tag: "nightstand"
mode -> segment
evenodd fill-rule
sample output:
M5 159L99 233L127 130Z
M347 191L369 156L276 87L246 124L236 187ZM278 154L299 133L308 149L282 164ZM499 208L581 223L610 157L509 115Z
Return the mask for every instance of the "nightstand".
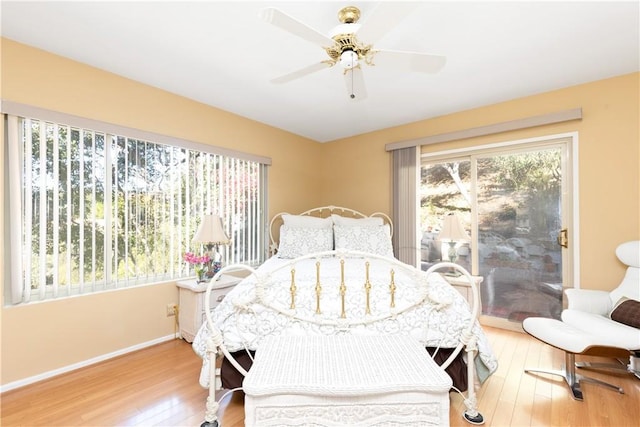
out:
M195 278L192 279L179 281L177 285L179 289L179 324L181 337L188 342L192 342L200 327L205 320L205 305L204 301L208 282L197 284ZM224 274L214 283L210 296L210 305L211 309L217 306L224 298L229 291L243 279L233 276Z
M467 277L463 275L459 276L451 276L446 274L442 274L442 277L457 290L467 301L471 308L472 297L473 299L472 289ZM481 290L480 286L483 281L483 276L472 276L475 282L478 289L478 303L479 307L478 312L478 318L482 313Z

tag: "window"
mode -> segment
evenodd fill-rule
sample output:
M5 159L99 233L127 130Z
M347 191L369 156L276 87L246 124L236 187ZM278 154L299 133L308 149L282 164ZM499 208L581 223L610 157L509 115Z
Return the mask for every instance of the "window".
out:
M208 151L206 146L194 148L144 140L123 135L43 120L14 117L14 125L9 124L9 162L19 160L18 176L9 175L9 194L19 192L19 208L11 205L10 228L21 235L12 241L13 261L18 253L21 267L12 262L12 302L24 302L99 291L174 279L194 274L183 260L183 253L189 251L201 252L191 241L202 216L211 212L221 216L231 244L222 251L225 263L259 264L264 259L265 212L266 164Z

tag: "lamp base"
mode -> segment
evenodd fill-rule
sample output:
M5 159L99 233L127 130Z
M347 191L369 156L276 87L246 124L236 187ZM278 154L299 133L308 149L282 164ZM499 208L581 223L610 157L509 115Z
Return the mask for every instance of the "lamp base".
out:
M456 243L455 241L451 241L447 243L449 243L448 256L450 262L455 263L455 262L457 258L457 252L455 247Z
M215 274L219 272L222 267L222 262L220 261L210 261L209 265L207 266L206 275L206 276L209 280L214 277Z

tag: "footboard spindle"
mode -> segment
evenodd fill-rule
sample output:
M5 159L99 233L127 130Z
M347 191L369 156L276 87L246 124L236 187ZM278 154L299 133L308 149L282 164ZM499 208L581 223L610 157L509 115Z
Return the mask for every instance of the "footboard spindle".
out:
M391 269L390 272L390 286L389 284L390 292L390 298L391 296L390 302L390 306L391 308L395 308L395 296L396 286L394 277L395 273L393 269Z
M366 301L365 314L371 314L370 305L370 293L372 285L371 284L369 278L369 269L370 265L369 261L365 261L365 282L364 286L366 294Z
M344 259L340 259L341 278L341 282L339 290L340 291L341 301L341 318L346 318L345 306L346 284L345 286L344 275L344 263L345 263Z
M297 289L296 287L295 280L295 269L291 269L291 287L290 285L291 300L290 309L295 309L295 297Z
M320 261L316 261L316 284L315 288L316 296L316 314L321 314L320 303L320 299L322 288L320 280L320 265L321 265Z

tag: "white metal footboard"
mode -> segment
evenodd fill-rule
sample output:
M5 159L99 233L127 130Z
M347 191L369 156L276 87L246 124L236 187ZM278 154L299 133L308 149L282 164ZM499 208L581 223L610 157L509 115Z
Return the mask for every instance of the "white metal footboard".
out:
M425 272L393 259L357 251L334 250L305 256L294 259L273 271L263 275L251 267L234 265L223 268L214 278L213 284L219 275L229 271L245 270L256 279L255 294L251 301L233 302L238 311L249 310L251 305L259 305L280 314L285 321L307 323L330 331L349 332L357 328L375 327L380 322L392 322L412 310L426 306L431 310L439 310L452 302L433 290L429 283L431 275L443 268L457 270L467 277L472 290L471 314L458 339L457 347L441 367L447 368L464 348L467 353L467 368L468 384L465 402L467 409L463 416L472 424L483 424L483 416L478 413L474 386L476 376L473 362L477 352L476 340L472 332L479 309L479 293L475 282L469 272L455 263L437 263ZM207 356L209 360L209 395L207 400L204 426L217 426L218 402L216 398L216 360L218 355L223 355L244 376L248 372L235 360L225 344L225 339L213 320L209 304L211 289L211 283L206 290L205 302L207 323L211 333L207 340ZM307 260L315 260L315 281L297 277L296 265ZM339 259L339 271L328 280L324 275L323 263L326 258ZM381 261L388 269L388 273L383 280L378 273L374 281L370 274L371 263ZM274 288L279 285L279 295L283 294L283 270L287 273L287 301L274 299ZM414 286L411 294L414 298L398 298L398 294L407 296L406 287ZM354 280L353 269L363 272L359 280ZM356 308L350 298L357 298L363 305ZM274 284L273 276L280 271L280 283ZM379 299L372 305L371 296L374 291ZM384 294L386 308L382 308L380 294ZM344 270L348 268L351 274L347 277ZM306 295L306 299L301 298L301 294Z

